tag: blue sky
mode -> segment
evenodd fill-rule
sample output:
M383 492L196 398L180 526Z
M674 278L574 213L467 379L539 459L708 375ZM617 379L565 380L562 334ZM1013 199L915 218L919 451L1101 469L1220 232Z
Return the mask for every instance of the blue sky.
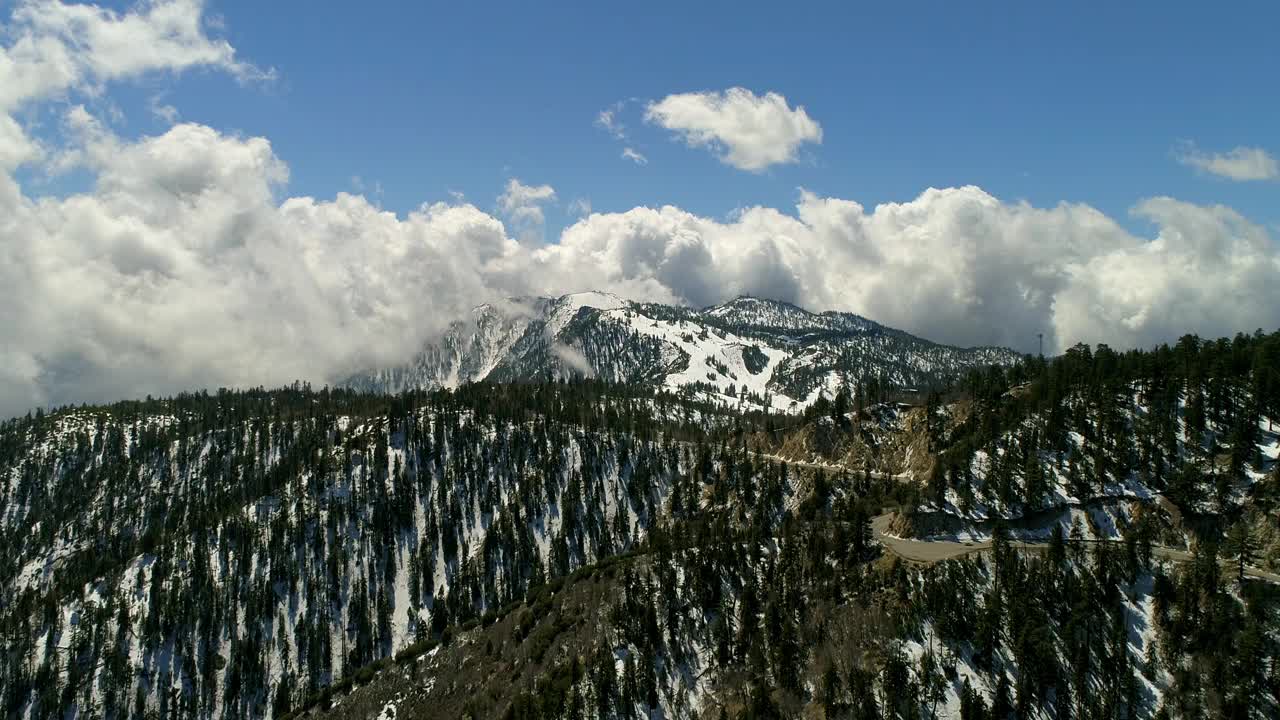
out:
M383 207L403 212L456 190L481 207L491 207L508 176L557 188L559 203L547 208L549 236L572 218L568 204L587 197L595 210L622 211L637 205L673 204L712 217L755 204L791 207L800 186L864 203L911 200L924 188L976 184L1006 201L1025 199L1040 207L1064 200L1088 203L1140 231L1126 211L1141 198L1163 194L1202 204L1227 203L1258 222L1280 222L1274 182L1231 182L1176 163L1173 149L1182 140L1214 153L1245 145L1280 152L1280 96L1274 90L1280 58L1273 35L1280 16L1273 2L1210 7L1191 3L935 3L926 5L827 3L785 8L776 3L533 4L370 2L359 5L275 0L269 3L221 0L208 5L241 57L279 73L273 84L245 87L223 74L191 73L177 83L158 77L119 94L127 116L146 132L145 100L160 89L182 115L224 130L268 137L292 170L289 192L324 198L351 187L352 175L381 186ZM822 125L823 141L803 147L800 162L745 174L672 140L670 132L643 121L643 105L630 102L619 115L630 131L629 144L649 158L643 168L619 158L622 145L592 121L615 101L735 87L780 93Z
M319 384L406 362L448 324L482 302L599 289L635 300L705 306L748 294L861 315L939 342L1035 350L1040 333L1051 353L1081 342L1145 348L1193 332L1209 338L1280 327L1280 103L1275 4L930 3L901 9L895 4L462 4L199 0L82 3L63 0L0 0L0 288L0 415L39 405L306 379Z

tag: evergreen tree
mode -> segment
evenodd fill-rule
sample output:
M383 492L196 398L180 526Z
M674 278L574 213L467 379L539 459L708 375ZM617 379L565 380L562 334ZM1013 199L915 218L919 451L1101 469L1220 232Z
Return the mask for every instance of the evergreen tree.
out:
M1254 538L1246 521L1242 519L1231 527L1226 539L1226 548L1228 553L1236 559L1237 581L1243 584L1247 567L1255 563L1257 559L1258 544Z

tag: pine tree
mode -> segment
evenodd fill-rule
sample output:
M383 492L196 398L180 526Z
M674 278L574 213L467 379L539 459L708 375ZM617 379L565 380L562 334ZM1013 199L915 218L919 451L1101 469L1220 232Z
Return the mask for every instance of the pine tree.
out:
M1235 557L1237 568L1237 579L1240 584L1244 582L1247 567L1257 561L1258 545L1251 532L1246 520L1242 518L1233 525L1226 539L1226 549L1229 554Z
M1066 562L1066 553L1065 540L1061 525L1054 522L1050 535L1048 551L1048 558L1055 568L1061 570Z
M841 711L843 690L839 674L834 663L829 663L823 677L822 686L822 700L825 712L827 717L834 717Z
M985 702L979 693L975 692L969 682L968 678L965 678L960 695L960 720L987 720L987 710Z
M992 704L990 717L994 720L1006 720L1014 710L1009 695L1010 691L1008 679L1004 672L1000 671L998 679L996 689Z

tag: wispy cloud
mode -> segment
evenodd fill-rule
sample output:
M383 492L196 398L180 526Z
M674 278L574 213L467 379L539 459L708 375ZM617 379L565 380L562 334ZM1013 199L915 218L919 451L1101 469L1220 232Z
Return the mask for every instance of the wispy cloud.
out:
M1214 175L1235 181L1254 181L1276 179L1280 174L1276 159L1262 148L1241 146L1223 153L1213 153L1200 150L1194 143L1184 142L1174 149L1175 156L1180 163Z
M154 116L170 124L177 122L179 115L178 110L172 105L164 102L164 98L163 94L152 95L148 100L148 109Z
M621 157L632 161L639 165L646 165L648 162L646 156L629 147L625 147L621 153Z
M620 101L599 112L596 119L595 124L613 136L615 139L625 141L627 138L626 128L619 119L619 115L624 105L623 101Z

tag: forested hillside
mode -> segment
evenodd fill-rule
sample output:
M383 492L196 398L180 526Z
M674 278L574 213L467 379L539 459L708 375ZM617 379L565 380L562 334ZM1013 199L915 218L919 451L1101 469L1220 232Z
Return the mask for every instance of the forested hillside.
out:
M621 389L513 386L445 395L384 398L301 389L195 396L93 409L75 409L8 423L3 428L3 623L8 642L2 684L7 712L106 714L151 708L163 716L262 716L452 622L521 597L530 586L631 546L659 514L686 452L677 417L657 436L657 414L675 410L650 396L626 398Z
M849 383L797 416L746 414L644 385L595 382L464 385L457 390L387 396L301 386L62 409L0 423L0 706L8 717L672 717L1269 717L1278 711L1280 640L1276 585L1257 576L1275 559L1280 335L1258 335L1135 352L1079 347L1058 358L993 368L911 393L880 383ZM897 510L892 532L961 545L967 537L995 542L941 563L904 562L873 529L872 518ZM1031 535L1047 544L1026 548L1011 539Z
M1270 335L1206 342L1188 336L1176 345L1149 352L1116 353L1105 347L1078 346L1048 364L1032 361L1007 374L998 368L971 377L964 387L965 402L947 407L936 401L928 406L930 444L941 452L925 478L922 528L946 515L968 522L940 524L963 528L989 527L990 518L1031 519L1022 525L1047 533L1051 516L1066 530L1074 517L1094 521L1094 531L1113 538L1122 530L1117 524L1135 520L1134 507L1145 510L1149 520L1164 527L1166 543L1179 532L1188 538L1221 535L1238 522L1275 542L1274 514L1280 495L1277 460L1280 441L1280 337Z
M1045 538L1053 524L1066 531L1079 521L1090 536L1118 537L1119 524L1133 520L1137 508L1172 534L1221 531L1240 518L1271 539L1262 517L1277 507L1277 461L1280 451L1280 342L1277 335L1240 336L1212 342L1188 336L1174 346L1123 353L1080 345L1049 361L1030 359L1009 368L998 366L967 374L960 382L903 397L888 387L857 384L806 409L805 422L789 433L764 432L753 438L753 447L784 459L883 473L914 482L921 493L900 530L911 535L990 537L993 519L1005 519L1015 533Z
M593 566L495 617L462 628L418 655L386 664L356 683L352 693L323 697L308 713L313 717L697 718L855 718L1170 717L1275 717L1280 689L1277 658L1277 585L1258 581L1239 583L1206 550L1188 564L1161 563L1138 542L1090 544L1057 535L1046 552L1021 554L1001 538L992 553L920 567L863 548L835 517L793 519L774 529L731 535L678 531L653 542L644 552Z

